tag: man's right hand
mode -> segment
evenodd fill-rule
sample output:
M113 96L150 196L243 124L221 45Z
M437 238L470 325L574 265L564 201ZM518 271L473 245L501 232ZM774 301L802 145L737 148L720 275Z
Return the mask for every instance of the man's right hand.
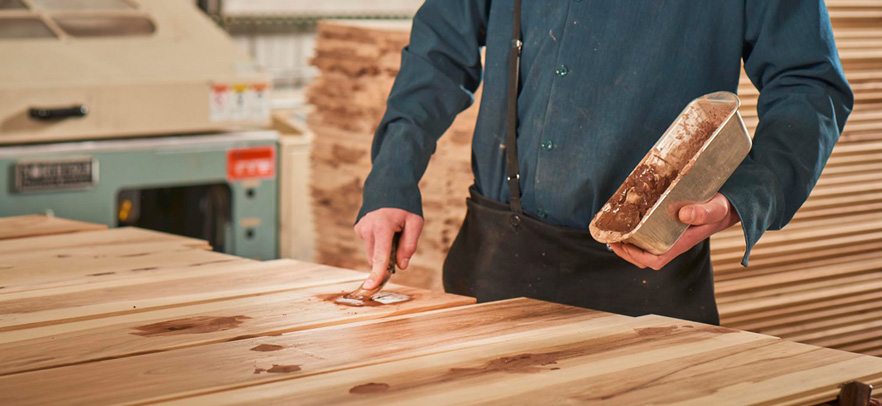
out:
M401 269L406 269L410 260L416 249L419 236L423 226L423 217L398 208L382 208L368 213L361 218L354 228L359 237L363 240L369 263L372 268L371 274L363 285L365 289L373 289L381 282L388 266L393 237L396 233L401 232L397 254L396 262Z

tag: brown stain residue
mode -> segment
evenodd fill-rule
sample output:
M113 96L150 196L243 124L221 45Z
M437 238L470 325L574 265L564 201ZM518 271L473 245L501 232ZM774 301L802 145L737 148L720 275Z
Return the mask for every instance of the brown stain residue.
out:
M687 121L694 110L689 110L686 114L686 119L680 122L683 132L691 135L685 140L683 134L677 136L678 143L668 153L667 157L657 157L665 164L659 164L653 160L644 159L627 178L609 201L609 209L598 214L596 224L599 229L623 233L631 232L655 205L664 193L676 179L688 173L694 165L697 154L707 141L723 123L732 109L712 106L706 101L702 101L697 104L705 113L706 117L695 125L687 126Z
M358 385L351 388L349 391L350 394L368 394L384 392L389 390L390 385L383 383L368 383L366 384Z
M400 302L388 304L389 305L385 304L371 300L365 301L360 305L346 303L342 303L335 301L339 298L349 293L350 292L342 292L344 293L328 294L324 294L316 295L316 297L324 301L332 303L339 306L348 307L371 307L392 306L401 304L409 302L415 299L416 295L407 295L411 298Z
M143 268L138 268L132 269L129 271L133 272L136 272L149 271L158 269L158 267L145 267Z
M475 368L451 368L450 372L457 375L464 374L495 372L524 373L537 373L544 370L541 366L556 364L561 354L555 353L535 354L529 353L519 354L519 355L496 358L486 362L484 366Z
M172 320L136 327L137 332L130 333L133 334L148 337L187 334L201 334L229 330L237 327L245 320L250 317L238 315L239 316L223 317L201 316Z
M670 326L657 327L637 328L633 330L640 336L655 336L666 335L677 330L678 326L674 325Z
M117 272L101 272L103 273L98 273L90 274L87 276L102 276L115 274Z
M264 352L277 351L283 349L284 347L280 345L266 344L261 344L259 345L254 347L249 350L253 351Z
M280 365L274 364L271 368L266 371L269 373L283 373L296 372L301 370L301 367L298 365Z
M255 368L254 373L255 374L259 374L266 371L266 369L262 368Z

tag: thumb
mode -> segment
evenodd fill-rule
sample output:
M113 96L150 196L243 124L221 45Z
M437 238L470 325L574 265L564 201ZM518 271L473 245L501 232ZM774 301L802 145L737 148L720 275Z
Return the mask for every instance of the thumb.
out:
M729 214L730 204L727 198L718 192L711 200L705 203L687 205L681 208L679 212L679 218L681 222L691 225L701 225L719 222L725 220Z

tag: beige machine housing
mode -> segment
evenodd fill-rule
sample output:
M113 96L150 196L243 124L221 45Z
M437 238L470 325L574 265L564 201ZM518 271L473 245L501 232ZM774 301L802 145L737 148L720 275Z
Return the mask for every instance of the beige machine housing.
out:
M43 142L84 139L208 132L247 126L269 124L269 76L261 72L224 32L190 1L178 0L0 0L0 144ZM34 117L47 112L60 112L63 117Z

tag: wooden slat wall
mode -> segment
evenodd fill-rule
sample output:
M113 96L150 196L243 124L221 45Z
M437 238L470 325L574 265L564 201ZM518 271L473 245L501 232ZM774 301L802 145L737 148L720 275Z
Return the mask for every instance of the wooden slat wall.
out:
M882 267L882 1L827 0L845 72L856 95L856 104L846 129L812 195L785 230L768 232L754 249L748 269L739 265L744 247L740 227L728 230L712 238L712 257L716 273L718 300L724 325L882 356L882 330L874 324L882 310ZM400 48L407 42L407 24L322 22L319 27L315 64L322 72L308 94L316 110L309 121L317 136L313 157L313 196L318 228L318 262L362 270L366 267L361 243L350 228L361 201L361 187L370 167L369 155L372 132L384 111L385 99L398 68ZM477 112L474 107L461 115L441 141L422 184L426 221L420 249L414 259L415 269L400 273L396 278L414 286L439 289L442 262L464 214L462 200L471 181L469 140ZM757 125L756 100L758 93L744 74L738 91L743 102L742 113L752 135ZM859 333L843 339L843 331Z
M882 356L882 280L882 1L850 0L826 0L847 79L855 93L855 106L843 134L810 198L784 230L768 232L754 249L748 269L739 265L744 246L742 232L737 226L712 238L712 255L717 283L717 296L723 325L765 333L796 341ZM756 107L758 93L744 73L739 90L743 103L742 113L752 135L758 122Z

